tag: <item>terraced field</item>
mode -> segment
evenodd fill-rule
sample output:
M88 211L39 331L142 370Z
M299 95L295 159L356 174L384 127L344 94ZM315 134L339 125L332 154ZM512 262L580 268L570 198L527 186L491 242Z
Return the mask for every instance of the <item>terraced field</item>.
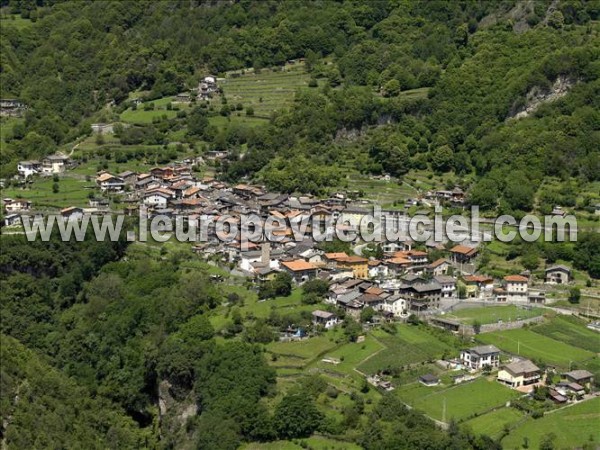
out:
M478 335L477 339L483 343L488 344L492 344L505 351L513 354L544 361L548 364L558 366L562 368L568 368L573 362L581 362L592 360L595 355L591 352L545 336L537 333L529 329L514 329L510 330L490 333L486 333Z
M489 306L478 308L467 308L454 311L448 313L443 316L444 318L456 320L467 323L472 324L476 322L483 324L497 323L499 321L507 322L540 316L545 312L542 308L536 308L526 309L511 305L506 306Z
M524 413L514 408L508 407L509 408L504 407L482 415L463 423L472 430L474 433L487 435L496 440L503 431L505 427L511 427L513 426L525 417Z
M454 386L446 387L439 386L433 387L424 386L418 382L396 389L395 393L404 401L417 409L421 410L434 419L447 421L453 418L459 421L467 418L475 414L479 414L496 407L501 407L508 401L517 397L519 393L508 388L493 380L488 380L484 378L478 378L477 380Z
M387 181L373 178L359 174L352 174L348 176L348 187L350 190L361 191L364 193L364 198L370 200L375 201L384 208L394 207L395 202L397 208L402 208L405 200L417 196L417 191L405 183L394 180Z
M505 438L501 442L504 448L522 448L524 441L528 440L528 447L532 449L540 448L540 444L546 437L550 436L555 448L579 448L584 445L590 445L586 448L597 448L600 443L600 397L567 407L548 414L538 420L530 418L522 425L518 427Z
M534 327L533 331L540 334L595 353L600 353L600 334L585 327L585 323L576 317L564 316L559 316L546 323Z
M409 325L399 325L397 335L390 335L380 330L374 330L373 335L386 348L364 362L357 369L367 374L373 374L383 369L404 366L411 364L420 363L441 357L446 352L452 351L452 347L441 341L431 334L426 329Z
M269 69L263 69L258 72L249 71L244 73L237 72L229 73L224 80L220 80L220 84L226 97L231 105L242 103L245 109L250 106L254 109L254 116L258 118L269 119L272 113L290 106L293 102L296 89L308 87L309 76L305 69L304 64L299 63L292 65L286 65L283 71L273 71Z

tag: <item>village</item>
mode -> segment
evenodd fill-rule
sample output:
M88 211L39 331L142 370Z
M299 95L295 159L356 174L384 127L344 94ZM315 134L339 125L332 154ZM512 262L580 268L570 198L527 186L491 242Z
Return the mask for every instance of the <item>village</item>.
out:
M308 236L297 242L290 226L292 220L334 217L349 230L356 230L362 218L371 213L371 205L352 201L343 192L324 198L291 195L268 191L262 186L246 184L231 185L208 176L198 178L191 168L198 160L187 160L180 163L153 168L146 173L125 172L115 174L105 171L98 171L88 207L72 206L59 211L65 221L80 220L84 214L101 215L118 213L109 208L110 200L117 197L125 215L136 216L141 212L151 218L158 215L191 221L228 215L239 220L242 214L276 217L286 225L278 232L277 242L260 241L241 243L239 238L224 242L218 239L213 228L205 242L190 244L190 249L200 258L247 279L257 289L284 273L296 289L317 279L326 284L328 289L318 308L311 312L312 326L307 329L293 327L281 331L280 340L286 342L309 340L323 331L331 330L350 320L362 323L365 332L384 324L420 322L472 340L481 333L519 329L544 321L543 312L550 311L555 300L546 293L570 285L573 280L571 268L559 264L546 267L541 279L526 271L497 279L477 271L477 259L481 250L477 242L438 242L415 243L408 238L394 242L383 242L375 246L360 242L349 243L344 251L331 251ZM429 387L443 385L443 375L454 385L492 375L499 383L523 394L532 395L541 387L548 389L546 396L557 405L589 398L594 389L594 374L584 369L562 371L551 364L540 367L517 352L502 351L493 344L467 347L436 362L437 371L416 376L414 381ZM17 167L21 178L60 176L73 167L73 162L65 155L51 155L40 161L21 161ZM4 199L5 223L12 229L19 225L22 217L39 215L34 204L24 198ZM392 379L384 369L365 375L369 383L384 390L394 390ZM434 201L438 199L460 204L464 201L464 192L457 188L451 191L428 192L426 198ZM461 311L499 311L498 316L480 322L460 320ZM404 210L383 210L384 220L397 223L407 218ZM502 306L513 309L513 317L504 317ZM332 365L340 364L336 358L323 358L324 363ZM211 152L203 158L223 158L223 154Z

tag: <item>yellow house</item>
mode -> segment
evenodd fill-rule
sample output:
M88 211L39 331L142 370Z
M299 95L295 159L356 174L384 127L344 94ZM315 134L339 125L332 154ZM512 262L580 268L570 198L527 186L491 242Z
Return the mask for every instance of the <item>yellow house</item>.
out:
M358 256L346 256L335 259L337 268L349 269L352 270L354 277L359 278L366 279L369 277L368 270L368 259Z
M527 359L524 359L513 362L502 367L500 369L497 376L498 381L511 387L515 388L534 384L540 381L541 377L540 370L537 366Z

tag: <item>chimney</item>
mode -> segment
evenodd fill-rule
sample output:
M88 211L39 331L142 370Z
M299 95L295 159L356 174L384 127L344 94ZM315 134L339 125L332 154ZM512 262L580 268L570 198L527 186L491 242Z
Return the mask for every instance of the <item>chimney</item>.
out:
M268 242L263 242L261 246L261 263L262 263L266 265L270 265L270 243Z

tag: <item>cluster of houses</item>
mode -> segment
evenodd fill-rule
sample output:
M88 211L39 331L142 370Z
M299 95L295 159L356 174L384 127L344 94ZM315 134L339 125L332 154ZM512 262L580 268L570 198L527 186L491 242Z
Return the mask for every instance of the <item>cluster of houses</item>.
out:
M24 112L27 108L27 105L22 101L18 99L9 99L5 98L0 100L0 116L7 117L18 117L22 116Z
M209 75L202 78L197 88L193 89L189 92L183 92L178 94L175 98L174 103L188 103L192 101L192 95L195 94L198 101L204 100L208 100L213 97L218 90L217 77L213 75Z
M20 161L17 166L17 171L19 176L26 179L34 175L49 175L60 174L66 171L70 167L72 162L68 156L61 154L55 154L44 157L41 161L35 160Z
M89 210L77 206L60 211L66 219L78 219L85 212L110 213L107 197L118 195L125 212L134 216L143 207L149 217L160 215L191 221L215 223L219 217L226 215L240 222L242 214L255 214L262 218L275 218L282 226L271 233L277 237L276 242L259 239L242 245L238 237L225 242L218 238L214 227L208 229L208 235L193 247L196 252L217 258L257 281L272 279L280 271L287 271L298 285L317 276L331 283L330 301L344 307L352 314L361 308L369 306L397 317L403 317L412 312L436 311L444 298L457 298L459 276L467 298L494 299L499 302L520 303L545 303L545 293L531 290L529 273L507 276L500 283L488 276L470 273L464 267L472 266L480 251L477 247L459 244L447 249L440 243L429 242L419 249L414 249L414 242L408 237L400 241L382 242L382 255L377 258L342 252L327 253L314 241L310 224L300 242L291 227L292 221L313 223L316 218L325 223L329 219L335 220L335 227L328 225L324 232L332 236L338 231L357 231L362 218L374 214L367 203L352 203L344 193L337 193L327 198L296 196L267 191L264 187L246 184L230 185L211 177L197 178L191 169L193 160L182 163L153 168L146 173L127 171L115 174L104 171L98 172L95 183L102 195L89 198ZM69 159L63 155L51 155L40 161L21 161L17 169L24 178L37 173L62 173L69 165ZM563 266L553 266L546 270L546 282L550 284L567 284L571 279L570 268ZM6 213L17 214L31 210L31 203L25 199L4 199ZM382 210L380 221L398 226L408 218L403 210ZM444 257L430 263L429 250L445 253Z
M550 379L546 377L544 371L531 361L520 357L514 357L507 363L501 365L500 350L493 345L481 345L460 351L460 359L454 362L456 367L460 367L471 373L486 371L495 372L497 381L511 388L524 393L531 393L535 386L549 386L549 398L556 403L564 403L574 398L581 399L583 395L593 390L594 378L593 373L582 369L572 370L561 374L560 381L550 385ZM423 379L418 380L424 385L435 385L439 383L439 379L430 374Z

